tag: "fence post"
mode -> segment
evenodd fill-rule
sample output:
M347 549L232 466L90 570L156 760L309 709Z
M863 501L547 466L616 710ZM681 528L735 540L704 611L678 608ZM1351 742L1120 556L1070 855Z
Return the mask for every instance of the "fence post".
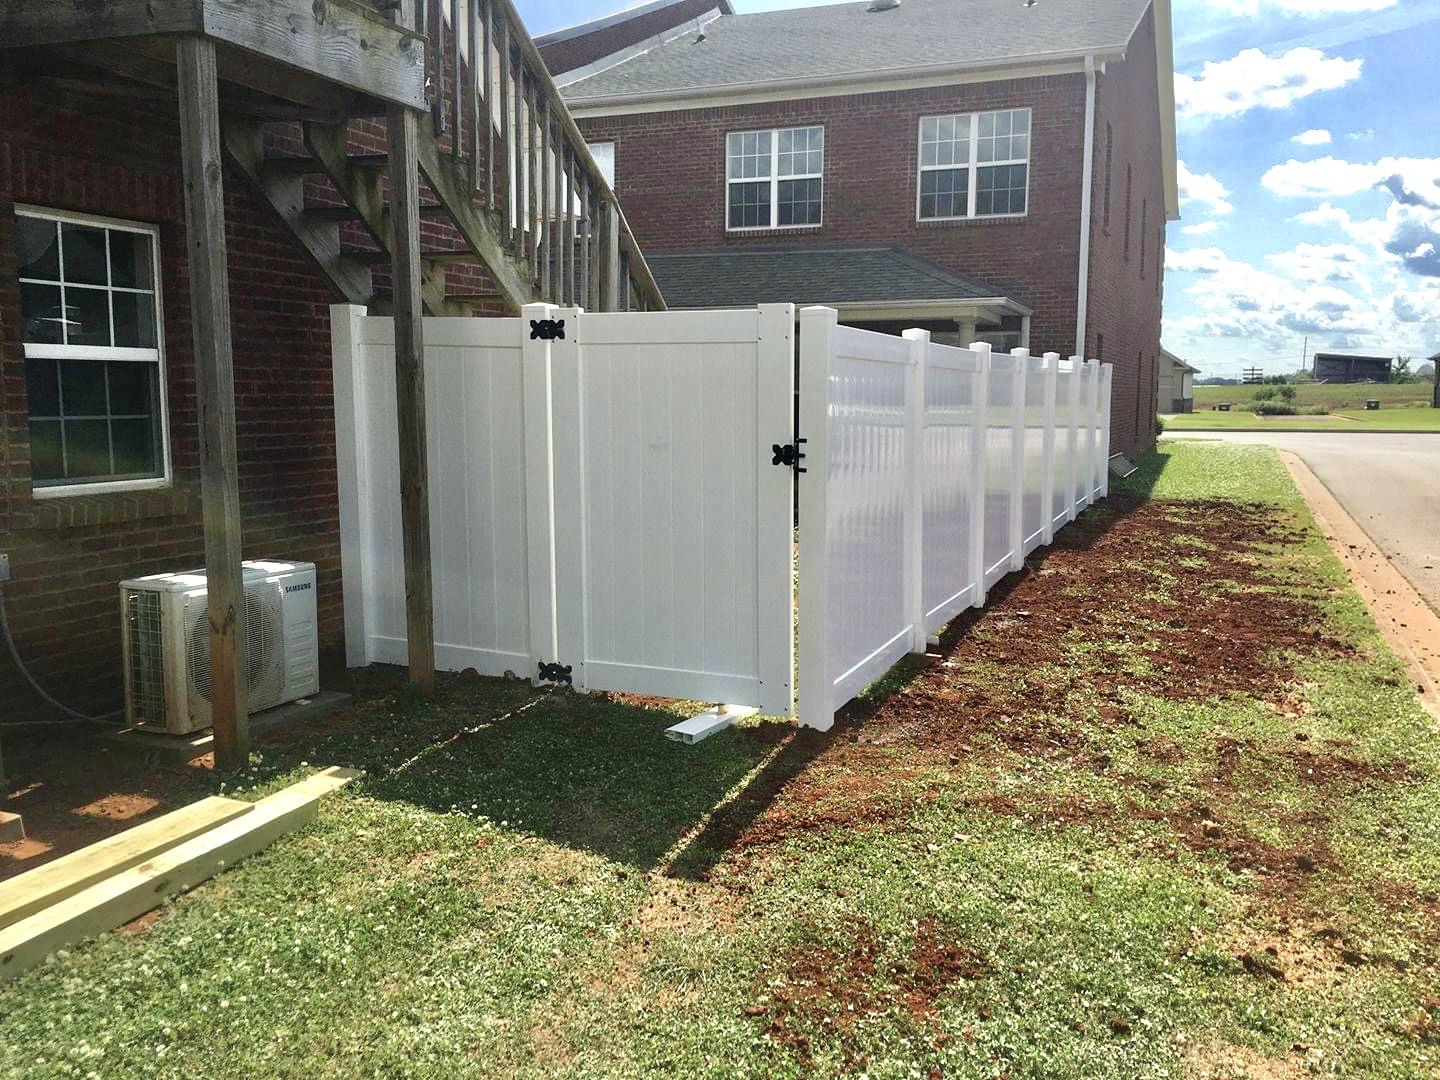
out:
M925 447L925 381L931 333L924 329L908 329L902 335L909 341L912 369L908 381L906 467L907 491L904 531L905 541L904 568L908 613L912 634L910 652L923 654L927 649L923 581L924 553L924 502L927 474Z
M970 347L978 359L975 388L972 398L974 405L970 521L970 567L974 585L972 604L977 607L984 606L987 586L984 547L987 495L987 474L986 447L988 436L988 406L991 363L991 345L986 342L975 342Z
M1086 506L1093 504L1098 483L1097 472L1097 458L1099 450L1099 392L1100 364L1098 360L1092 359L1087 364L1089 375L1087 382L1086 422L1090 430L1089 447L1086 465L1086 485L1084 502Z
M522 383L525 477L525 505L529 639L532 683L540 683L538 664L558 661L557 622L554 585L555 562L553 437L552 426L552 382L550 342L530 332L530 323L552 318L557 309L550 304L531 304L522 306L521 330L522 348Z
M1055 352L1044 353L1045 370L1043 455L1044 471L1042 482L1042 540L1047 546L1053 542L1054 532L1055 459L1057 414L1056 402L1060 356Z
M548 367L550 500L547 506L552 549L549 573L554 629L553 656L533 658L551 660L571 668L572 689L584 692L588 687L585 662L587 644L585 634L587 583L585 576L584 547L588 530L585 513L584 480L586 467L582 384L583 374L583 309L572 307L549 308L549 317L564 322L564 336L548 341L530 341L529 321L523 322L524 346L540 348L524 357L527 375L532 367ZM554 521L556 507L565 507L572 527L557 528ZM527 473L529 458L529 416L527 412Z
M1029 348L1018 347L1011 350L1016 366L1012 391L1012 431L1010 493L1010 517L1008 530L1010 555L1009 565L1012 571L1022 569L1024 559L1023 503L1025 487L1025 456L1027 437L1026 393L1029 357Z
M1067 521L1073 521L1077 515L1077 507L1079 440L1078 436L1079 426L1080 388L1083 361L1079 355L1070 356L1071 368L1067 410L1068 435L1067 440L1068 455L1067 472L1068 483L1067 494Z
M1111 416L1111 394L1113 371L1113 363L1103 363L1101 369L1102 383L1100 393L1100 422L1101 452L1098 456L1100 498L1107 498L1109 491L1110 424Z
M837 312L832 308L806 307L800 313L799 386L800 431L804 432L807 473L799 487L799 605L798 636L799 658L799 724L824 731L834 726L833 677L829 667L827 570L828 566L828 410L830 362L837 349Z
M761 385L780 385L781 393L766 393L758 403L757 424L761 452L756 455L757 489L760 510L756 541L757 557L759 673L762 699L757 703L765 713L789 716L795 711L795 568L794 487L824 484L823 458L812 463L809 444L801 444L812 471L798 476L773 466L771 448L777 441L795 437L795 309L792 303L759 304L757 360L761 379L773 374L779 378Z
M366 449L372 441L367 426L364 368L359 349L360 322L366 316L366 307L354 305L332 305L330 309L343 603L344 608L346 663L348 667L364 667L374 660L371 652L372 624L366 598L370 588L370 558L372 550L372 517Z

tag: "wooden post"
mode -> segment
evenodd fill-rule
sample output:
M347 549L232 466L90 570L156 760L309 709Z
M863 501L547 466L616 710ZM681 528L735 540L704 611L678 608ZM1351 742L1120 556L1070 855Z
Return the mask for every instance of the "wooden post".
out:
M613 312L620 310L620 299L622 287L619 242L619 218L618 207L613 193L607 192L603 198L601 209L602 222L601 271L601 290L600 305L602 311Z
M402 106L390 105L388 112L389 159L393 242L393 297L401 514L406 599L409 672L411 684L424 695L434 692L434 639L423 360L419 211L418 114Z
M242 679L244 598L241 562L241 519L239 502L232 351L215 44L205 38L186 36L177 43L177 65L196 390L199 404L202 504L207 583L212 714L216 768L236 770L248 763L249 740L246 689Z

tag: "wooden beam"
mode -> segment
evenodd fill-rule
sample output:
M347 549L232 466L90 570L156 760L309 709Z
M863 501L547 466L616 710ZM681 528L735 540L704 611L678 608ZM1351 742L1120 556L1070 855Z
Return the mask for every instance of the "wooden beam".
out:
M600 302L602 311L611 312L620 311L621 290L627 286L622 280L622 269L620 257L619 213L614 194L606 192L601 204L601 293Z
M411 684L426 696L434 692L435 667L423 350L420 249L418 113L400 106L390 107L388 121L393 239L393 297L402 538L406 597L409 672Z
M182 155L196 387L200 416L200 456L208 602L212 718L217 769L237 769L248 763L249 737L242 663L244 602L241 561L241 517L239 504L232 347L226 254L222 157L214 42L188 35L177 42Z
M204 28L200 5L193 0L150 0L144 3L96 3L91 0L46 0L40 3L18 2L0 4L0 41L7 47L22 47L101 39L161 34L198 33Z
M420 169L432 190L450 214L458 230L477 255L476 261L484 265L495 284L516 310L535 299L533 284L521 270L523 258L507 251L503 238L506 234L497 229L498 215L487 215L467 194L463 181L439 152L437 142L432 136L419 139L419 159Z
M205 35L395 104L425 108L424 40L416 34L339 0L202 0Z
M172 848L220 824L250 811L255 804L213 795L94 843L0 883L0 927L8 926L98 882Z
M9 926L0 931L0 980L10 980L40 963L57 950L118 927L159 906L169 897L189 890L273 842L277 837L315 820L321 796L340 787L359 774L353 770L333 767L258 801L249 812L210 829L154 857L112 875Z

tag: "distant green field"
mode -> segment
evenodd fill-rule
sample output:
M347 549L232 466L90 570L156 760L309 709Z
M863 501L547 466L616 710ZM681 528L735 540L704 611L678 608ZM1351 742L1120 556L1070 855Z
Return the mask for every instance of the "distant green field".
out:
M1429 382L1406 384L1337 384L1305 383L1295 384L1297 406L1323 405L1335 410L1350 409L1363 409L1366 400L1378 399L1383 406L1427 405L1431 402L1432 386ZM1251 402L1260 386L1196 386L1194 390L1195 410L1208 410L1213 403L1230 402L1238 407Z
M1165 418L1166 430L1276 430L1303 431L1440 431L1440 409L1425 407L1383 407L1379 410L1346 409L1324 416L1259 416L1245 409L1227 412L1206 410Z

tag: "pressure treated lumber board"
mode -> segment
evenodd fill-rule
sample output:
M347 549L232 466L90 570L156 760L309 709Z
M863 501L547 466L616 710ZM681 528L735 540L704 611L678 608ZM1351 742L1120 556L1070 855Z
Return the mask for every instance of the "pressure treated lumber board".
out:
M301 827L316 817L321 796L340 787L359 774L355 771L334 766L255 803L253 809L147 861L101 881L0 931L0 981L10 980L39 963L56 950L117 927L157 907L168 897L188 890L264 847L286 832Z
M0 883L0 928L11 925L118 872L123 871L176 846L216 826L251 811L254 804L215 795L121 832Z

